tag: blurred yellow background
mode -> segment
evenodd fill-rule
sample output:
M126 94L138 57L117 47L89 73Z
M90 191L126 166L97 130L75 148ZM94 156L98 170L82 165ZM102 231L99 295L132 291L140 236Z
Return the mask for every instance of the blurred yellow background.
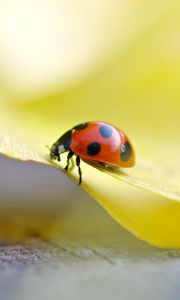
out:
M32 127L31 116L35 122L43 122L45 136L48 129L53 139L63 129L85 120L105 120L115 124L127 131L141 143L142 137L148 141L150 134L155 141L160 138L167 140L167 135L176 136L176 131L180 129L179 114L179 96L180 92L179 85L180 52L179 33L179 5L177 1L156 1L146 2L138 0L118 1L70 1L15 1L1 1L0 6L1 15L0 32L0 46L1 84L4 101L8 103L8 109L14 109L16 102L18 113L23 113L16 118L20 120L24 116L28 126ZM38 127L33 133L39 135Z

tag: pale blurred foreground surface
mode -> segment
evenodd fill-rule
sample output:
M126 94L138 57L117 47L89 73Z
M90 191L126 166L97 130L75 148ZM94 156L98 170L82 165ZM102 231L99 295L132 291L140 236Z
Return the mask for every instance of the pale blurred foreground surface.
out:
M160 250L138 240L112 220L97 203L86 194L74 183L57 170L31 163L22 163L0 157L1 170L0 175L0 188L3 195L1 202L1 220L4 220L0 233L2 239L9 241L15 239L14 243L8 242L0 245L0 299L26 300L73 299L137 299L178 300L180 293L179 281L180 271L180 252L173 250ZM72 193L76 195L73 200L71 196ZM64 188L63 195L61 188L63 184Z

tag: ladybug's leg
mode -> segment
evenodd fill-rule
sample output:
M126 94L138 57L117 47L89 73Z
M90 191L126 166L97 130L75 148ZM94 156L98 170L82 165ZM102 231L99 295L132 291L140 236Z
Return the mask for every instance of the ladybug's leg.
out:
M61 161L60 156L61 155L57 155L56 157L58 161Z
M71 162L69 162L71 158L74 154L75 153L70 150L67 156L67 164L65 168L63 168L67 171L68 171L69 163Z
M78 167L79 179L79 186L82 182L82 172L80 166L80 158L78 155L76 158L76 166Z

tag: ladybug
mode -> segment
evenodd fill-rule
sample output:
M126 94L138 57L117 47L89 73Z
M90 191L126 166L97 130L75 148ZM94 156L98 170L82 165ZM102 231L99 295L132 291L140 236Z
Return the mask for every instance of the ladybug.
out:
M130 167L134 166L135 162L135 154L132 146L127 136L124 132L112 125L105 122L99 121L94 121L90 122L85 122L78 125L74 127L61 136L52 146L50 150L50 155L51 159L56 159L60 162L60 155L65 152L69 150L67 157L67 166L64 168L67 172L71 158L75 153L76 157L76 164L78 168L79 178L79 184L83 183L82 182L82 172L80 166L80 158L92 164L97 164L98 163L106 167Z

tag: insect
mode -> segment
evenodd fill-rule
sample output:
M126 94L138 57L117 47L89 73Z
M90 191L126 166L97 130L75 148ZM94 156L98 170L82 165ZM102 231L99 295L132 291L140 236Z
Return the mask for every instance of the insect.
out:
M134 166L135 162L135 153L129 139L125 133L119 129L112 125L105 122L99 121L93 121L82 123L74 127L62 135L52 146L50 150L50 155L51 159L56 159L60 162L60 155L63 153L68 151L67 160L67 164L64 169L68 171L70 160L75 153L76 157L76 166L78 167L79 179L79 184L83 183L82 182L82 173L80 165L80 158L92 164L99 164L105 167L130 167Z

